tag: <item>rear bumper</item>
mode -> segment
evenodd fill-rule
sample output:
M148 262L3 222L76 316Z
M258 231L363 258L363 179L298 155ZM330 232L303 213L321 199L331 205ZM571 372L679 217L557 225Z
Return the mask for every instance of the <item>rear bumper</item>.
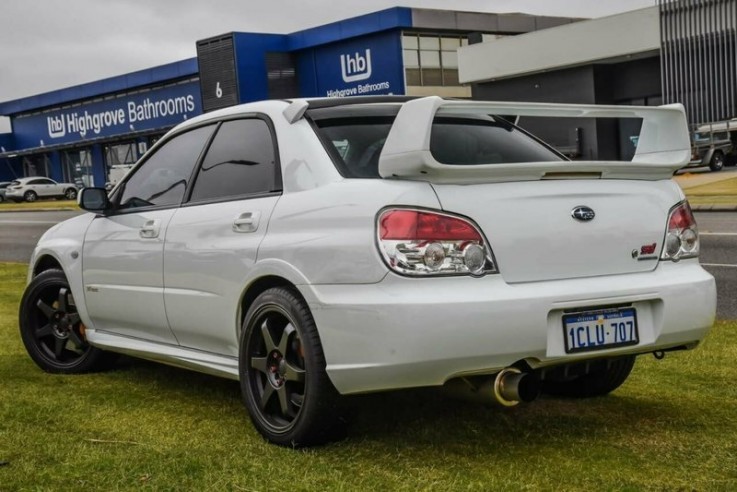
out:
M641 353L699 342L713 324L716 308L716 289L713 277L693 259L677 263L662 263L653 272L507 285L500 276L411 279L390 275L378 284L301 286L319 330L327 361L327 371L336 388L343 394L412 387L440 385L450 378L466 374L490 374L521 360L538 367L619 354ZM640 342L635 346L585 353L565 354L562 318L563 310L630 303L637 309Z

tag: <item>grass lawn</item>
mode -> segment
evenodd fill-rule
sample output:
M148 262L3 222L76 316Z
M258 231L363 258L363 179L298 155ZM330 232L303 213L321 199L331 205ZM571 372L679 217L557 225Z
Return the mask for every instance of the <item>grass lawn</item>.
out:
M709 184L687 188L685 191L690 203L694 205L707 205L711 204L728 205L737 205L737 178L728 179Z
M0 264L0 361L0 490L108 490L145 488L175 490L420 490L737 490L737 322L718 322L706 342L694 352L670 354L662 361L643 355L629 381L610 397L578 401L545 398L514 409L491 408L445 399L432 390L355 397L349 401L354 414L348 440L315 449L295 451L266 444L251 426L241 403L237 383L141 361L126 360L112 372L79 376L58 376L42 373L25 354L17 332L17 307L24 284L25 266Z
M50 200L39 200L35 202L19 202L5 201L0 204L0 212L5 211L32 210L45 209L74 210L79 210L79 208L76 200L58 200L52 199Z

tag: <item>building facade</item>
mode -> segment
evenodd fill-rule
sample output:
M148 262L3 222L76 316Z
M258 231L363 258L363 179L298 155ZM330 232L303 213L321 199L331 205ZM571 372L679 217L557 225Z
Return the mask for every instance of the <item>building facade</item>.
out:
M196 42L197 57L47 93L0 103L0 115L10 117L12 133L0 136L0 181L27 176L45 176L83 186L99 186L116 181L167 131L180 122L208 111L246 102L271 98L312 97L339 97L381 94L427 95L432 94L451 97L471 97L471 89L459 79L458 49L468 44L468 39L503 38L571 23L577 19L525 15L458 12L397 7L289 34L226 33Z
M725 124L737 117L737 0L662 0L653 7L468 46L459 50L460 82L472 85L472 97L479 99L622 105L654 105L682 103L693 131ZM573 120L522 121L523 126L574 158L612 160L630 160L635 153L640 126L640 121L624 119L616 121L578 119ZM737 119L729 127L737 129ZM737 141L737 131L732 137Z

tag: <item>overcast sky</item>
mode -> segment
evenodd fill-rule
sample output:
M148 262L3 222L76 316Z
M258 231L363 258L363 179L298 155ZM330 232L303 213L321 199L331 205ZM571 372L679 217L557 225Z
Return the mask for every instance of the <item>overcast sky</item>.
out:
M488 12L522 12L549 15L581 17L597 17L654 5L654 0L361 0L177 0L0 0L0 101L11 100L195 56L195 40L231 31L286 33L398 5L419 7ZM9 130L8 123L0 118L0 132Z

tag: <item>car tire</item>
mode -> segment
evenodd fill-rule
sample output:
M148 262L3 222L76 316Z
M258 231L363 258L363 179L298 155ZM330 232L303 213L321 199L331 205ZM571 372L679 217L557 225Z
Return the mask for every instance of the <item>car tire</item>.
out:
M117 355L91 346L86 340L84 327L77 311L68 281L63 271L56 269L49 269L37 275L26 288L20 304L19 321L21 339L29 355L38 366L46 372L68 374L86 373L106 369L117 359Z
M5 197L2 195L0 195L0 203L3 203L5 201Z
M64 196L67 200L72 200L76 199L77 195L77 190L73 188L70 188L65 191Z
M724 156L723 152L719 151L715 151L709 163L709 167L712 172L717 172L723 169L724 165Z
M338 402L339 395L329 379L325 369L326 363L316 326L308 307L296 291L286 288L272 288L260 294L249 308L244 321L240 339L239 375L242 393L247 410L255 427L268 441L282 446L299 447L321 444L342 436L343 426L339 417Z
M612 360L602 369L578 377L569 381L543 381L543 392L555 396L578 398L586 398L606 395L618 388L626 381L634 366L636 356L626 356Z
M23 197L25 202L35 202L38 198L36 193L33 191L29 190L24 193Z

